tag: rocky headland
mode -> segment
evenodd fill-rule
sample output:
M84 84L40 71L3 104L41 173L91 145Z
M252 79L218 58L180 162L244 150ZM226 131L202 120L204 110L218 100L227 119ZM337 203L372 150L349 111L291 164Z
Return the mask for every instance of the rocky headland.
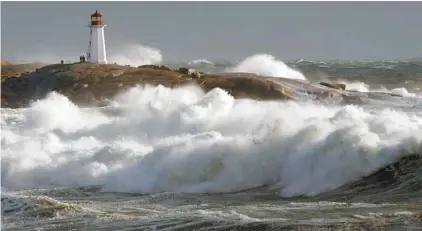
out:
M75 64L62 64L42 65L34 70L19 74L10 72L4 75L2 64L1 106L12 108L27 107L32 101L43 98L51 91L55 91L66 96L75 103L79 105L99 105L103 101L129 88L139 85L161 85L172 88L190 84L199 85L205 92L217 87L223 89L236 98L247 98L257 100L314 100L326 104L360 104L364 98L379 97L370 93L347 91L345 84L314 82L278 77L259 76L251 73L224 73L208 74L185 68L173 69L165 66L153 65L146 65L138 67L134 67L110 64L73 63ZM387 93L381 93L387 96L396 97Z
M1 78L2 82L5 79L12 77L20 77L24 76L37 69L48 65L47 63L38 62L28 63L23 63L19 64L5 61L1 61Z

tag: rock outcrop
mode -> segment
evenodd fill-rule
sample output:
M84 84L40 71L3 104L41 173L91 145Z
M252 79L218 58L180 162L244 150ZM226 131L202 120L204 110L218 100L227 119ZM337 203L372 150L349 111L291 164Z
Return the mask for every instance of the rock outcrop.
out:
M178 72L182 74L184 74L190 77L198 79L201 77L201 74L197 71L195 69L187 68L179 68Z
M47 63L33 62L35 63L14 64L16 63L2 61L1 64L1 79L2 81L8 78L19 77L21 77L27 75L31 72L36 70L37 69L42 67L48 65Z
M320 82L321 85L332 88L336 89L345 90L346 90L346 84L338 83L334 83Z
M142 65L137 68L149 68L158 70L173 71L174 71L173 69L163 65Z
M46 63L35 62L33 63L20 63L20 64L2 61L1 64L1 75L12 75L22 73L35 71L37 69L49 65Z
M362 98L369 97L368 93L353 92L345 91L343 86L313 83L307 81L284 78L267 77L249 73L234 73L202 74L193 69L181 68L175 70L165 66L147 65L137 67L123 66L111 64L74 63L76 64L57 64L45 66L33 72L27 73L19 77L8 78L2 81L1 103L3 107L15 108L28 106L31 101L45 97L48 92L55 91L64 95L77 104L88 105L95 105L105 99L112 97L120 92L137 85L162 85L168 87L176 87L189 84L195 84L199 86L205 91L209 91L217 87L225 90L236 98L247 98L257 100L317 100L322 103L329 103L352 104L362 103Z

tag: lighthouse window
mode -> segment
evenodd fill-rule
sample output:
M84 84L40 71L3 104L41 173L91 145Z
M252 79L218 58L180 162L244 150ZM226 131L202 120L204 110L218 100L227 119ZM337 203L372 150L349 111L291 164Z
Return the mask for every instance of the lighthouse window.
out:
M91 20L93 21L97 21L97 17L92 17Z

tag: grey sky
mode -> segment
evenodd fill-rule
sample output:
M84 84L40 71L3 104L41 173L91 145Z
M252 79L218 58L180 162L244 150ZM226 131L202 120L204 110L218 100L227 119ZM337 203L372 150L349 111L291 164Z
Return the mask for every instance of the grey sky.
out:
M282 60L293 59L402 59L422 56L422 2L1 2L1 44L2 60L9 60L36 59L37 55L52 55L62 58L77 56L86 51L88 44L88 27L89 15L97 9L104 14L106 42L109 53L114 52L125 44L140 44L161 49L165 61L189 60L201 58L214 59L222 58L229 59L238 59L258 53L266 53L271 54Z

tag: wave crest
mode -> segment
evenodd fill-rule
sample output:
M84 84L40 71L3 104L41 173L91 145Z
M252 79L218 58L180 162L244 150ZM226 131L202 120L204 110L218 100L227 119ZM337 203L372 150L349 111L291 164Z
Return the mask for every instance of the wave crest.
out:
M271 55L267 54L255 54L255 55L247 57L235 66L226 70L226 71L231 72L247 72L265 76L279 77L290 78L295 79L306 80L305 76L299 71L287 66L283 61L275 59L275 57Z

